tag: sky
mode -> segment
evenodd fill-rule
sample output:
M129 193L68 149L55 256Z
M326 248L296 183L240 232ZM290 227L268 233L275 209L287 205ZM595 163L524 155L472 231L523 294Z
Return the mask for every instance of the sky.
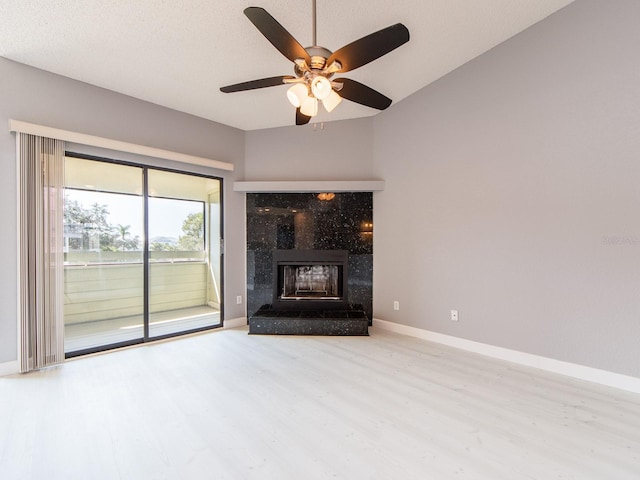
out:
M143 197L141 196L106 193L101 192L66 189L66 193L68 200L77 200L84 208L88 208L96 202L101 205L106 205L109 213L107 220L109 224L116 225L130 226L129 231L132 237L138 236L143 240ZM149 234L151 239L159 236L177 238L183 234L182 227L184 221L190 213L203 212L203 202L157 198L150 197L149 202Z

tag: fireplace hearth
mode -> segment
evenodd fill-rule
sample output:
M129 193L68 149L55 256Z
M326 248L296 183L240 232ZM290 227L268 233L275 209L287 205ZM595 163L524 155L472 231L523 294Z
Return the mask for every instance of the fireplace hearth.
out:
M361 305L349 305L346 286L348 282L348 250L275 250L273 254L273 303L264 305L249 318L250 334L340 335L368 335L369 320Z
M281 335L325 335L364 336L368 335L369 320L361 305L349 305L345 310L279 310L273 309L271 305L263 305L249 320L249 334Z

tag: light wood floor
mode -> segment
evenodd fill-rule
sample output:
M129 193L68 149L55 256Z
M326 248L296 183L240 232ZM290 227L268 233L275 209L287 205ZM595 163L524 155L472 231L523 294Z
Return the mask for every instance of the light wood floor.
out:
M509 480L530 479L623 480L640 478L640 396L558 376L372 328L370 337L249 336L245 329L225 330L69 361L62 366L26 375L0 378L0 479L217 479L332 479Z

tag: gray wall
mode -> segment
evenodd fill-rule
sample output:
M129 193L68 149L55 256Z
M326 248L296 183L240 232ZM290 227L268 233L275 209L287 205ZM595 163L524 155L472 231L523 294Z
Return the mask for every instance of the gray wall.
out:
M323 155L336 155L331 145L340 145L331 175L340 178L378 178L386 180L386 191L374 193L374 317L507 348L640 377L640 119L640 63L638 59L640 4L637 0L598 1L580 0L373 118L371 134L365 121L327 123L330 141L322 141ZM315 145L314 132L296 127L247 133L247 180L324 178L318 151L311 162L299 158L299 148ZM459 323L449 321L450 309L459 309ZM400 311L393 311L393 300L400 300ZM366 142L370 133L373 149Z
M386 180L386 190L374 196L374 311L375 317L455 336L638 377L640 373L640 67L638 60L640 4L637 0L580 0L466 65L379 116L374 121L374 174ZM459 309L460 322L449 321L450 309ZM392 311L393 300L400 300L401 311Z
M324 124L324 129L320 124L314 125L297 126L251 131L246 133L246 171L248 180L372 180L372 145L373 119L369 117L350 121L339 121Z
M233 179L244 178L244 132L236 129L164 108L66 78L35 69L0 58L0 127L0 181L0 223L3 227L0 244L5 260L0 272L0 363L16 360L17 310L16 258L17 242L15 233L16 221L16 174L15 135L8 132L8 119L14 119L200 156L233 163L237 169L232 173L201 167L184 165L73 145L69 149L121 159L142 161L164 167L179 167L183 170L223 177L225 181L225 198L226 272L225 281L226 319L245 316L244 305L236 305L235 295L244 295L245 258L244 241L244 196L233 192Z

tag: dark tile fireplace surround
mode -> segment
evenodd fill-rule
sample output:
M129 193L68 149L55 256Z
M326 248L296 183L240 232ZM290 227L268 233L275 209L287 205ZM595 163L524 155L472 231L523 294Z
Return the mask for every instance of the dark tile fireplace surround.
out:
M372 234L372 192L350 192L324 195L317 193L247 193L247 299L250 333L281 334L366 335L372 316L372 271L373 267Z

